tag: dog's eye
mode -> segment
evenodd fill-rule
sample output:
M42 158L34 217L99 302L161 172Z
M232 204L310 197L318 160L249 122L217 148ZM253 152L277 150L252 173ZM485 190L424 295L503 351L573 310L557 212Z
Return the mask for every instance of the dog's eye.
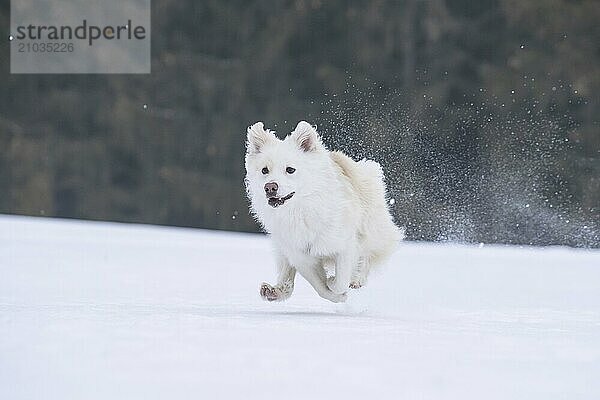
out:
M286 171L288 174L292 174L296 171L295 168L291 167L287 167L286 170Z
M263 167L261 172L265 175L269 173L269 171L267 167Z

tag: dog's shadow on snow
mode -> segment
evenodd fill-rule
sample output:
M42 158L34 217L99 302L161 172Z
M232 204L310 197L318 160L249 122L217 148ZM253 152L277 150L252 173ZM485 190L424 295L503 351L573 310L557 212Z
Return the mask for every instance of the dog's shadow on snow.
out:
M319 319L328 318L354 318L369 317L366 311L356 312L343 310L335 311L326 311L294 310L274 310L270 311L266 310L253 310L251 314L255 315L288 318L296 318L300 317L305 318Z
M267 315L284 316L291 316L314 317L345 317L349 315L343 314L334 312L316 311L257 311L256 314Z

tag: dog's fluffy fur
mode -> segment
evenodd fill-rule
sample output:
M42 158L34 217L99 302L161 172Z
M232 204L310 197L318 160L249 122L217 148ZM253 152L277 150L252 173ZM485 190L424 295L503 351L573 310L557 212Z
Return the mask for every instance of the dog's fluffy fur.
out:
M253 213L274 242L279 275L277 285L263 283L260 289L261 296L267 301L283 301L292 294L296 271L310 283L321 297L334 302L344 302L349 288L359 288L365 284L370 270L389 256L402 236L389 213L382 169L377 162L366 160L357 162L340 152L331 152L323 145L315 128L303 120L285 140L280 140L259 121L247 129L246 177L245 182ZM334 276L328 278L326 271L334 271Z

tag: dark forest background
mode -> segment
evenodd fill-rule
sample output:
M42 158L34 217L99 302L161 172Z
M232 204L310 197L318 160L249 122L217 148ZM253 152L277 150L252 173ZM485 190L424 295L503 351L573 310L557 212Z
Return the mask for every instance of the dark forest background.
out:
M248 213L243 186L245 128L258 119L285 136L301 118L317 125L327 144L357 158L372 157L382 164L386 172L395 217L411 239L587 246L600 247L600 0L516 0L292 1L154 0L152 7L152 73L148 75L10 75L8 38L0 43L0 212L8 213L150 223L245 231L259 230ZM10 1L0 1L0 31L9 35Z

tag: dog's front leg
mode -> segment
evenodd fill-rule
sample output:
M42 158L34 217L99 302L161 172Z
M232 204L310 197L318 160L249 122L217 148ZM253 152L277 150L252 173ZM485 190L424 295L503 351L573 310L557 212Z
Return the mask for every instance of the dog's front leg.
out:
M327 287L326 280L326 276L324 268L320 265L315 265L317 266L307 268L303 268L299 270L300 274L305 278L322 298L329 300L336 303L346 301L346 294L337 294L333 292Z
M263 299L267 301L283 301L289 298L293 292L296 269L290 265L286 258L280 255L277 257L278 271L278 280L276 285L274 286L264 282L261 285L260 294Z
M357 249L357 245L350 245L346 250L335 257L335 277L328 279L327 284L328 288L333 292L337 294L342 294L348 291L352 277L353 272L355 269L359 260Z

